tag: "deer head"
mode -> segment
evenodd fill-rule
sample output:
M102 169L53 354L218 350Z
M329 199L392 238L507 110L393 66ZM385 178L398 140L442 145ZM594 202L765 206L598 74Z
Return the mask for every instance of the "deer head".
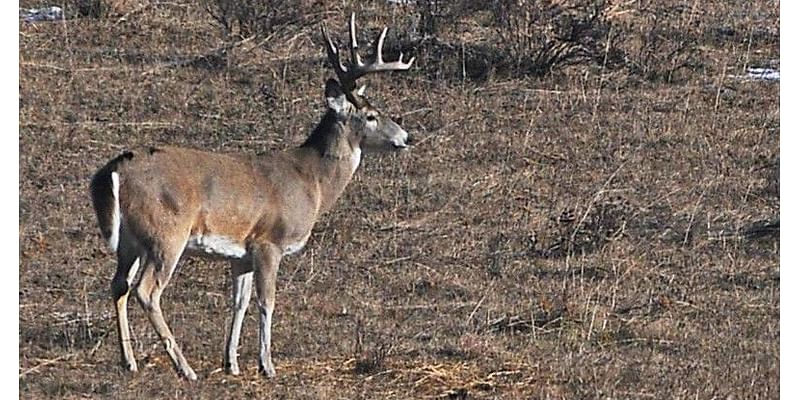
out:
M414 56L407 62L402 62L402 52L398 61L384 62L382 55L382 48L388 28L384 28L376 42L374 60L364 63L358 53L358 45L356 37L355 15L353 12L349 21L350 39L350 62L346 65L342 63L339 50L330 38L323 23L322 32L325 39L328 58L339 80L331 79L326 83L325 95L328 108L336 115L338 120L348 127L361 149L368 150L394 150L406 148L409 141L409 135L405 130L370 104L364 95L366 86L356 89L356 80L368 73L409 70L414 60Z

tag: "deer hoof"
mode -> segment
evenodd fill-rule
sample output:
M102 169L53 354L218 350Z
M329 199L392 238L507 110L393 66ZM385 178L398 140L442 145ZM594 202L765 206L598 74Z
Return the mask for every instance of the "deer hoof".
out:
M264 376L266 378L273 378L276 376L276 372L274 367L270 362L270 365L266 366L266 367L262 365L259 366L259 370L260 374Z

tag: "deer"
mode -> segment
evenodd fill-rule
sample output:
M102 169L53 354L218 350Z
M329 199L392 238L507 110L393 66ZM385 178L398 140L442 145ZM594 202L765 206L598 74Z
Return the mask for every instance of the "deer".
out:
M372 106L364 95L364 86L356 90L356 80L370 73L410 70L415 58L404 62L402 52L397 61L384 62L382 54L387 27L382 30L376 42L372 61L363 62L358 52L354 12L349 19L350 61L344 63L323 22L321 28L328 60L337 76L325 82L324 94L327 110L305 141L299 147L258 155L217 153L188 148L161 146L145 147L123 152L100 168L92 177L89 189L101 234L116 256L117 268L110 285L115 311L122 366L129 371L137 372L128 319L127 302L132 289L178 373L189 380L197 380L197 375L186 360L162 313L161 297L182 257L201 257L229 261L232 284L232 318L227 332L224 353L224 366L227 374L240 375L237 350L243 321L255 283L259 321L259 374L267 378L275 377L276 373L271 354L271 327L276 298L277 271L283 257L296 253L304 247L321 215L332 209L361 163L362 152L406 150L410 141L409 134L397 123ZM142 274L135 280L139 268Z

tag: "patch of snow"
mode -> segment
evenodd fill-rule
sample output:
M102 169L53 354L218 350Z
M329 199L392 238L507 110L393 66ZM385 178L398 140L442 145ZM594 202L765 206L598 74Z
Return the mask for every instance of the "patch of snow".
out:
M748 68L746 78L755 80L780 81L780 71L775 69L769 68Z
M64 19L63 8L56 6L51 6L37 9L34 8L30 9L20 9L19 12L20 18L27 22L48 21L54 21Z

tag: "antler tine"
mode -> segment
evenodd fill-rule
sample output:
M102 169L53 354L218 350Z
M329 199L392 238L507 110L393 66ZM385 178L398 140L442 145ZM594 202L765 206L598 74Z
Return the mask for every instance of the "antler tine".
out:
M329 61L331 64L340 80L345 80L347 76L348 69L342 64L338 49L328 34L326 27L325 27L324 22L321 27L322 32L326 42L326 49Z
M355 19L355 12L353 12L350 19L349 24L350 37L351 45L351 63L355 66L359 67L364 66L358 53L358 46L356 34Z
M386 33L387 33L388 29L388 27L384 27L380 35L379 36L376 46L375 55L377 64L383 64L382 53L382 49Z
M386 34L389 28L385 26L378 38L375 49L375 60L374 62L364 66L364 73L383 71L395 71L408 70L411 66L416 57L412 57L407 63L402 62L403 55L402 51L397 61L387 63L383 61L382 54L382 49Z

